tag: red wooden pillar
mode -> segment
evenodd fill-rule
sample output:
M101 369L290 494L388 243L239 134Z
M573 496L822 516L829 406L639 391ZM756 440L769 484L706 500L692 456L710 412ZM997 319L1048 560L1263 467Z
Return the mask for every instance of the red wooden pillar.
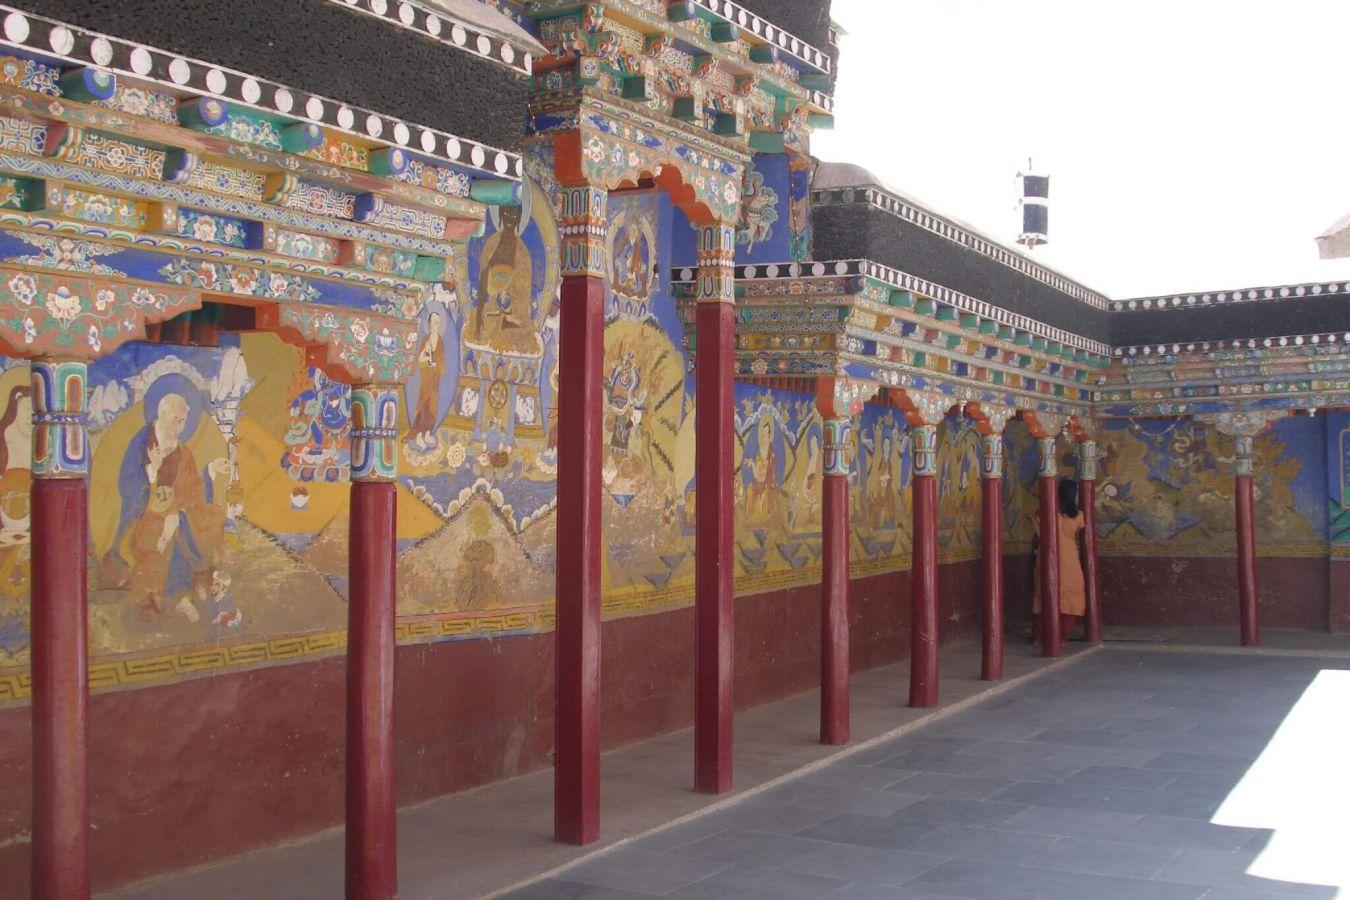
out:
M818 407L823 421L822 535L821 680L820 742L829 745L846 744L850 738L850 660L848 595L850 539L849 492L852 417L861 411L864 398L875 392L875 387L844 379L821 379L817 386Z
M936 392L907 390L897 393L909 423L912 484L911 648L909 691L910 707L927 708L937 705L939 676L938 623L936 438L936 429L951 404L950 398Z
M1060 622L1058 522L1059 517L1057 471L1055 450L1056 436L1038 437L1039 484L1039 516L1040 630L1043 657L1056 657L1060 655L1062 638Z
M346 762L346 896L352 900L388 900L397 896L394 698L396 501L398 389L385 385L360 384L352 387L351 412L351 477Z
M604 351L604 288L606 209L607 194L602 190L584 187L564 189L564 231L574 235L565 241L559 345L558 429L558 515L556 571L555 841L583 846L599 839L601 609L601 532L603 409L602 374Z
M977 421L977 429L981 432L982 520L982 610L983 614L981 679L986 680L1001 680L1004 669L1004 604L1002 559L1003 549L1002 484L1004 466L1002 433L1013 411L981 404L966 409Z
M847 744L850 735L849 684L850 662L848 606L849 564L849 464L846 456L850 421L846 419L825 419L824 424L824 469L822 481L823 559L821 622L821 685L820 742L829 745Z
M1095 519L1095 500L1098 458L1098 444L1091 440L1082 440L1078 445L1079 505L1084 516L1083 569L1085 584L1085 628L1087 641L1097 645L1103 641L1097 538Z
M1245 647L1259 647L1259 601L1256 564L1256 550L1253 493L1254 460L1252 435L1237 435L1235 439L1235 495L1238 567L1240 635L1241 645Z
M727 224L697 224L699 265L696 323L696 447L695 744L695 790L716 795L732 789L734 563L732 558L734 517L733 471L734 461L734 229Z
M31 510L31 641L33 789L31 876L33 897L63 900L90 896L88 849L89 814L87 768L88 718L87 600L88 493L87 489L88 455L85 420L86 363L41 359L31 362L33 420Z

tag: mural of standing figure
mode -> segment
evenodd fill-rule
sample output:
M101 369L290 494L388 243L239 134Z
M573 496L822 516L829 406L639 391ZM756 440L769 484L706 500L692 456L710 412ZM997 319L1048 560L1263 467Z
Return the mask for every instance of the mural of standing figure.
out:
M186 443L195 432L201 416L201 399L191 384L166 376L153 386L145 400L146 425L132 440L118 475L122 506L112 554L129 567L125 583L131 598L147 614L159 614L175 609L193 622L200 616L191 599L194 593L207 594L220 588L215 577L224 545L225 509L211 500L212 478L229 475L228 459L213 460L203 471Z

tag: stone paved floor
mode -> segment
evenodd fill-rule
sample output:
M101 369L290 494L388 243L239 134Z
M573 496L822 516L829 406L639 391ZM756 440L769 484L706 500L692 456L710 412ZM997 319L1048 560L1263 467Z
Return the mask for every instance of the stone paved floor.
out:
M1350 660L1125 650L1100 653L913 732L724 809L624 846L512 894L516 898L640 897L892 897L1203 898L1336 897L1336 888L1258 878L1263 851L1276 846L1268 829L1211 824L1214 816L1322 669L1350 676ZM1343 743L1327 789L1343 791L1327 843L1350 852L1350 818L1340 812L1350 800ZM1300 796L1285 795L1283 825L1336 798L1317 789ZM1340 677L1335 686L1342 717L1350 706L1350 679ZM1257 769L1268 775L1290 767L1270 750Z

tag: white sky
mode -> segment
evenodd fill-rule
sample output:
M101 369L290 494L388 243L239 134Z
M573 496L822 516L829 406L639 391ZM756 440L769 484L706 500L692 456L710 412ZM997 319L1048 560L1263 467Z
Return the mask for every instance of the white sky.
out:
M898 190L1007 244L1018 231L1016 174L1031 156L1039 173L1051 175L1049 244L1035 251L1035 258L1115 298L1350 277L1350 259L1319 261L1314 238L1350 209L1350 0L1134 0L1128 3L1075 0L833 0L832 16L845 30L836 100L836 129L815 133L812 151L823 160L856 162Z

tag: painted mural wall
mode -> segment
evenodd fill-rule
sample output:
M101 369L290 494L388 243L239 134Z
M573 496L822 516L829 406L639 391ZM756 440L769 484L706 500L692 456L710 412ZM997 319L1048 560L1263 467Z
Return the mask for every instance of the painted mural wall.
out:
M1231 556L1235 554L1233 442L1210 426L1188 419L1110 421L1099 434L1101 459L1098 492L1098 528L1101 554L1124 556ZM1328 493L1328 416L1294 416L1276 422L1255 440L1255 505L1258 554L1275 557L1322 557L1328 553L1328 502L1344 530L1344 513L1335 506L1343 493Z
M349 390L306 364L303 352L268 333L227 334L218 348L136 343L91 366L90 630L94 689L129 687L340 653L346 641ZM559 245L549 161L532 161L535 186L520 208L502 208L429 293L420 313L416 373L403 392L398 511L399 639L408 643L547 631L553 625ZM693 382L669 285L671 233L679 217L664 194L652 192L611 197L605 364L605 615L611 617L670 609L693 603L694 492ZM736 398L737 591L745 594L816 582L820 572L822 427L811 396L740 384ZM20 702L27 695L29 571L28 516L30 398L26 365L9 360L0 375L0 702ZM908 567L910 543L909 462L903 419L896 410L869 406L853 429L856 462L851 494L854 566L859 576ZM980 539L978 439L970 424L952 415L939 430L940 542L944 562L976 557ZM1035 455L1024 428L1015 424L1007 444L1011 477L1005 484L1010 547L1029 542ZM78 244L42 249L11 235L10 256L47 252L85 255L112 275L212 278L219 272L163 273L132 250L124 255ZM293 287L331 295L344 287L314 279Z

